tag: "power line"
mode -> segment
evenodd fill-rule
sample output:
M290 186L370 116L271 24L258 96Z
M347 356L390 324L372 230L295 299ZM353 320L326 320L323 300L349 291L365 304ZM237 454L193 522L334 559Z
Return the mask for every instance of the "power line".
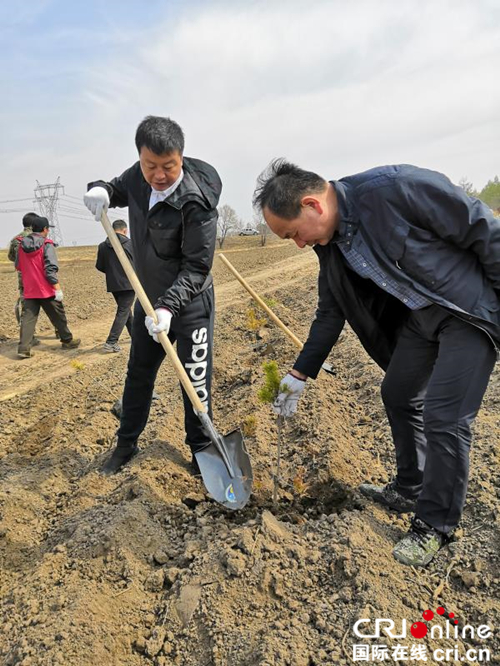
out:
M72 199L79 200L77 201L82 202L82 197L75 197L71 195L67 194L62 195L64 196Z
M80 206L72 201L67 201L63 200L63 204L59 204L59 210L69 210L79 212L88 212L87 208L81 200L79 199ZM112 209L107 211L110 218L113 216L118 216L118 220L124 213L117 212ZM66 195L61 195L66 198L70 195ZM69 197L72 199L76 199L76 197Z
M64 218L76 219L84 221L88 223L92 218L87 217L75 216L70 214L64 213L63 214L62 212L61 217Z
M28 197L30 198L24 198L8 200L1 200L0 203L1 204L16 202L25 201L32 201L33 203L33 197Z

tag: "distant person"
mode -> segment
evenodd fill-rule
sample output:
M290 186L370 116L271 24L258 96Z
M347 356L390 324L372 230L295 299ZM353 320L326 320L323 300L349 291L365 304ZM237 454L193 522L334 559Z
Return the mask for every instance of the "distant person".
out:
M134 300L135 294L109 239L99 244L96 265L97 270L106 274L106 290L112 294L117 304L116 315L103 348L107 352L120 352L119 339L124 327L126 327L130 337L132 333L133 316L131 308ZM133 263L132 242L127 235L127 223L123 220L115 220L112 225L129 260Z
M22 223L23 225L23 230L12 239L9 246L8 255L8 259L14 263L15 266L17 258L19 246L23 238L32 232L31 224L33 220L37 219L41 216L34 212L28 212L23 217ZM20 272L16 270L18 278L18 289L19 295L14 310L17 323L20 325L24 301L22 276ZM40 344L40 340L35 336L33 338L32 346ZM56 339L59 337L57 330L55 330Z
M108 207L128 207L134 260L139 279L155 309L158 323L146 316L138 300L135 305L132 341L116 447L102 469L105 474L117 473L138 451L137 441L147 423L156 376L166 354L156 335L161 332L168 334L171 342L177 341L177 352L200 398L210 413L214 311L213 279L211 274L217 231L217 207L221 190L221 181L215 169L207 163L197 159L184 157L184 135L180 126L169 118L148 116L138 125L135 140L140 160L110 182L100 181L91 183L83 201L98 221ZM198 472L194 454L211 444L183 388L186 440L193 455L193 471Z
M8 255L8 259L14 263L15 266L17 258L19 246L23 238L31 233L32 233L31 223L33 219L39 218L38 214L34 212L29 212L24 215L22 220L23 230L12 239L9 246ZM14 310L17 322L20 326L24 298L23 293L23 285L21 272L17 271L18 281L18 287L19 295ZM37 339L35 343L40 343Z
M319 258L318 305L306 343L281 386L275 406L277 413L286 417L294 413L308 378L315 378L347 321L370 356L385 372L381 393L393 435L397 469L395 478L386 485L362 484L359 492L376 502L400 512L414 512L409 533L396 544L392 552L397 561L410 566L426 566L449 539L461 519L467 491L472 424L480 406L500 349L500 222L480 200L470 197L441 173L408 165L383 166L330 182L283 160L276 160L259 180L254 199L271 230L281 238L293 240L300 249L311 245Z
M36 324L41 306L58 333L64 349L74 349L80 345L80 339L75 339L68 327L63 302L63 293L60 286L58 276L58 264L53 241L47 238L49 230L49 223L46 217L38 217L31 220L31 233L23 237L19 245L16 262L16 268L21 273L24 292L24 303L21 318L20 340L18 350L19 358L28 358L33 355L31 350Z

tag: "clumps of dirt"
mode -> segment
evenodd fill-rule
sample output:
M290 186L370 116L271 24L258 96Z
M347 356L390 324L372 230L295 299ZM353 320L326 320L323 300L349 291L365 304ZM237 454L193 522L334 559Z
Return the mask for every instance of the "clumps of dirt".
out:
M263 380L262 361L275 359L284 375L297 353L273 326L264 325L260 342L244 322L250 302L216 265L215 275L220 277L214 380L214 421L221 433L251 422L245 441L253 462L255 480L253 497L241 512L229 512L209 499L201 482L189 473L189 453L184 444L182 401L178 385L167 365L159 373L150 421L140 441L141 451L118 476L102 477L98 470L114 440L117 422L110 410L122 392L126 355L98 356L85 352L82 370L49 375L43 362L31 366L32 380L39 385L2 402L0 456L0 547L2 574L0 581L0 660L7 666L101 665L131 666L315 666L351 664L354 643L370 643L353 635L353 623L360 618L393 618L395 622L421 620L423 610L443 605L466 623L497 627L500 620L500 519L498 373L494 375L476 429L469 494L462 525L456 539L423 571L412 570L395 563L391 548L408 528L409 516L390 513L361 497L356 488L364 480L387 482L392 472L394 459L389 429L379 395L381 371L368 359L351 332L347 329L330 357L336 375L321 374L315 382L308 382L296 416L287 423L283 440L282 480L276 505L272 500L272 469L276 453L276 418L256 397ZM293 290L283 283L284 270L293 273L293 255L275 255L268 249L258 257L264 268L263 284L276 301L275 310L303 340L314 311L315 267L299 256ZM457 647L462 655L471 643L461 638L427 639L418 642L428 649ZM238 269L260 280L251 253L234 253ZM487 645L493 664L498 658L500 643L495 633ZM82 281L93 266L74 264L75 278ZM95 320L95 344L108 322ZM398 641L384 636L382 642L392 648Z

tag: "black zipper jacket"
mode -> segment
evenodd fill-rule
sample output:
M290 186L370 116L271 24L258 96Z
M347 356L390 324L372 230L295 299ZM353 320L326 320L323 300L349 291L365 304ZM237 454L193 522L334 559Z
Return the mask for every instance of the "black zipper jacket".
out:
M400 330L410 311L401 301L389 294L371 280L362 278L350 268L338 246L339 243L352 242L352 248L363 255L366 247L380 271L393 281L412 290L456 316L485 331L496 348L500 348L500 222L484 203L467 195L442 174L409 165L379 167L332 183L337 195L341 220L338 231L328 245L314 247L320 263L318 308L307 340L293 368L311 377L316 376L347 321L368 353L383 370L387 368Z
M144 178L138 161L120 176L109 182L97 181L89 184L88 189L97 186L106 187L110 196L110 207L129 207L129 225L133 249L134 263L140 281L154 307L166 307L176 316L182 313L182 309L212 284L211 268L214 254L217 230L217 207L222 187L220 179L215 169L209 164L197 159L184 157L183 162L184 177L177 189L163 202L158 203L149 211L151 188Z
M123 269L114 249L111 244L108 238L99 244L96 262L96 269L106 274L106 286L108 292L115 292L132 290L132 286ZM134 266L132 248L132 241L125 234L118 233L117 236L127 256Z

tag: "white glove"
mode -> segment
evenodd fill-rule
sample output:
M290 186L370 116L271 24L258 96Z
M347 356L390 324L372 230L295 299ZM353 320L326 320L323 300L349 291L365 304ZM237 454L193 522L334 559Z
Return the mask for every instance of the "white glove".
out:
M279 393L274 402L272 407L275 414L285 417L292 416L296 411L297 407L297 403L305 386L305 380L298 379L289 373L281 380L279 388Z
M60 302L64 301L63 300L63 293L62 289L59 289L55 291L54 300Z
M172 317L172 313L167 309L163 308L159 308L154 311L157 317L158 323L155 323L152 317L148 316L145 319L145 325L148 330L149 335L151 335L155 342L159 342L157 334L161 332L168 334L170 327Z
M95 221L101 221L101 216L103 211L107 211L110 201L108 191L103 187L97 186L92 188L85 194L83 198L85 206L95 215Z

